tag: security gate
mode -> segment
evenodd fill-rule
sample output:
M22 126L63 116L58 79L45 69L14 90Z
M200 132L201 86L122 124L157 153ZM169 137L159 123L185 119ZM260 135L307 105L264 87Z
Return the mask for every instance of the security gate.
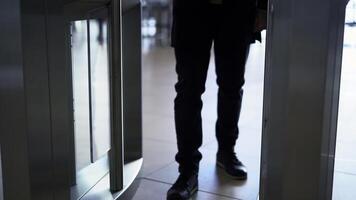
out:
M263 127L261 174L260 199L265 200L331 200L332 192L337 121L338 103L339 94L345 17L346 0L335 1L331 0L291 0L287 1L277 0L269 0L269 20L267 38Z
M13 1L3 0L0 7L1 25L4 29L1 34L1 160L4 184L4 200L26 199L47 200L86 199L96 197L96 199L113 199L129 197L137 186L135 179L139 172L142 164L141 85L140 1L135 0L83 0L55 0ZM99 187L102 192L100 197L95 192Z

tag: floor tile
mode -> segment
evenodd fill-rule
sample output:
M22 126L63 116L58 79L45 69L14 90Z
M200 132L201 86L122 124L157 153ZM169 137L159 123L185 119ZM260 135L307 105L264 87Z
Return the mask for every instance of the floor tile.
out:
M342 159L336 158L335 163L335 172L339 172L352 174L356 175L356 157L352 158L354 159Z
M143 159L144 159L142 171L141 175L144 176L148 175L153 172L174 162L174 157L176 153L176 145L163 142L145 139L144 138L143 145Z
M240 134L235 146L235 152L239 155L241 154L254 157L259 157L261 153L261 128L257 127L253 128L249 127L242 126L244 127L240 127ZM212 141L204 146L202 147L213 151L217 151L218 147L216 139L213 139Z
M259 189L259 157L254 157L242 155L241 154L240 159L244 162L247 167L249 171L249 177L247 181L240 181L234 180L230 177L222 170L215 165L215 151L208 150L203 148L202 150L203 158L200 165L199 180L199 190L217 194L247 200L255 200L257 197ZM178 165L175 163L173 163L167 167L157 171L149 176L148 178L172 184L178 176L178 170L177 172Z
M146 139L151 139L158 140L171 143L175 145L176 141L175 126L173 117L166 117L150 114L144 114L143 117L143 138Z
M354 200L356 196L356 192L355 188L356 182L356 176L343 173L340 173L336 172L334 176L334 185L333 196L333 200Z

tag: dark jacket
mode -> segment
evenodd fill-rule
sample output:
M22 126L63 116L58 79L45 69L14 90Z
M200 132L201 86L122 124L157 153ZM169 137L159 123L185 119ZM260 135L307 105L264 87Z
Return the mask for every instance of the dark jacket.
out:
M257 8L263 10L267 10L268 4L268 0L257 0ZM255 43L253 42L256 41L256 40L261 42L262 41L261 34L260 32L256 32L258 33L254 33L253 41L251 41L251 43Z

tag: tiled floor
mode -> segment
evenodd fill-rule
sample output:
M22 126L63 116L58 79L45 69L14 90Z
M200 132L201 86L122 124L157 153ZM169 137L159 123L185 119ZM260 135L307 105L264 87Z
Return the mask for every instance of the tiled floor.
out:
M260 44L253 44L251 50L250 57L247 64L246 81L243 106L240 123L241 134L236 149L241 160L245 163L249 170L249 177L247 181L236 181L227 176L219 169L215 165L216 143L215 138L216 100L217 87L215 83L214 63L212 58L206 85L206 91L203 96L204 106L202 111L204 136L203 141L203 145L200 149L203 155L199 177L199 193L193 198L200 200L218 200L237 199L256 200L258 195L259 179L260 143L262 109L263 79L264 45ZM173 116L173 101L175 96L174 85L176 80L175 65L175 61L173 55L173 50L169 47L155 47L144 49L143 70L143 124L144 130L143 137L144 153L143 180L133 200L148 199L156 200L165 199L166 192L178 176L177 165L174 159L175 154L177 150Z

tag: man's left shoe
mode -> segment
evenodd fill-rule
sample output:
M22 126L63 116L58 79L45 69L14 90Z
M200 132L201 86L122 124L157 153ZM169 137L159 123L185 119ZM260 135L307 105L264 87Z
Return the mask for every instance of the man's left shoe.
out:
M226 173L233 177L234 179L241 180L246 180L247 178L247 169L239 159L237 158L235 153L234 152L230 153L226 153L218 152L217 155L217 165L226 171Z
M167 196L167 200L187 200L191 198L198 190L198 174L194 173L190 174L192 175L180 174L177 180L169 190L168 189Z

